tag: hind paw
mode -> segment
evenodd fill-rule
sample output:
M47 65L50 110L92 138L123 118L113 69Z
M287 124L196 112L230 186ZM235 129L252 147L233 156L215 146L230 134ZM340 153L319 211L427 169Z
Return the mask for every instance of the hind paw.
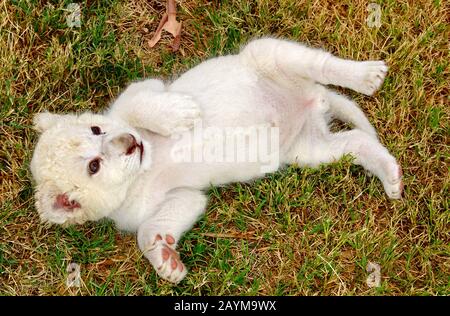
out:
M355 77L356 80L353 89L358 92L368 95L372 95L375 91L379 89L383 82L387 72L388 68L384 61L367 61L365 62L358 62L356 66Z
M401 199L404 187L402 177L403 175L401 167L396 164L391 164L387 166L388 172L383 184L386 194L392 199Z

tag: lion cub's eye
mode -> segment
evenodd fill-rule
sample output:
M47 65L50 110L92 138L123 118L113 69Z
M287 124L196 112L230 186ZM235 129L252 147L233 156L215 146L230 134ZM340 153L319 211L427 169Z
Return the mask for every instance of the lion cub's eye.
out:
M95 158L89 162L88 169L89 174L92 175L96 173L100 170L100 158Z
M97 126L93 126L92 125L91 130L94 135L98 135L102 134L101 128Z

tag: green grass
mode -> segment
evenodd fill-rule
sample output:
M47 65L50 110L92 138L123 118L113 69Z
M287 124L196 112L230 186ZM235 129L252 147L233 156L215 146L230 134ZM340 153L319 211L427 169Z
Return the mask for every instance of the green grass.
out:
M449 46L448 5L443 1L377 1L383 10L381 28L368 28L365 22L368 13L366 1L219 1L183 0L178 8L178 19L184 22L180 51L174 54L167 48L172 39L166 34L154 49L147 46L164 8L164 1L89 1L89 6L82 4L82 28L67 28L64 7L72 1L0 1L0 84L1 126L0 295L143 295L450 295L449 174ZM378 131L382 142L398 159L404 170L405 192L402 201L389 201L378 180L368 176L348 158L338 163L313 170L293 166L250 184L233 184L223 188L209 188L210 200L206 214L184 238L180 245L181 256L190 271L185 280L176 286L159 279L146 259L139 253L134 236L118 232L110 222L90 223L81 227L47 227L41 224L34 208L33 191L29 163L37 136L31 128L32 113L47 110L61 113L103 110L130 80L146 77L158 77L171 80L184 71L210 57L236 52L250 38L269 34L305 42L345 58L386 60L391 68L383 86L374 97L367 97L342 89L361 105ZM366 284L366 266L369 260L381 264L382 287L369 289ZM82 287L66 288L66 267L71 261L81 265Z

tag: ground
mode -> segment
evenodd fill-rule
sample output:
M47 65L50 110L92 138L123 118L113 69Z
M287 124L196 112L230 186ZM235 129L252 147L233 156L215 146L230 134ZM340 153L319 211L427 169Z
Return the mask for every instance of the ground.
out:
M68 1L0 1L0 76L1 132L0 295L168 295L450 295L449 174L449 6L443 1L377 1L381 10L381 25L369 27L367 20L372 13L368 1L306 1L290 0L178 1L178 18L183 24L180 50L173 54L170 49L171 37L166 33L153 49L147 45L164 10L164 1L88 1L81 4L81 27L68 27L66 21ZM186 279L176 286L158 278L150 265L138 250L134 236L118 232L111 222L90 223L79 227L48 227L41 224L34 207L33 188L29 164L37 136L31 125L33 113L45 110L61 113L104 110L130 80L146 77L159 77L169 81L191 67L211 57L236 52L248 39L269 34L321 47L341 57L359 60L384 59L390 67L385 83L374 96L368 97L340 88L358 102L378 131L382 142L399 161L403 168L405 186L404 199L396 201L387 198L379 181L351 163L351 158L314 170L293 166L250 184L232 184L223 188L211 188L208 192L210 200L206 214L181 241L181 256L190 271ZM81 283L79 288L66 286L66 267L71 261L80 265ZM381 287L369 288L366 283L368 261L381 266Z

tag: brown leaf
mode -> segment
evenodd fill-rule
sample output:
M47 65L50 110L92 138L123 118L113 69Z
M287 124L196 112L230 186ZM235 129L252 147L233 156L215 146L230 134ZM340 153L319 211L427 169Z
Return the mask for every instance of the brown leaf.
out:
M148 41L150 47L154 47L159 40L160 40L162 31L164 26L168 19L168 16L165 12L158 26L156 31L151 40Z
M161 38L162 30L166 30L175 37L171 45L172 52L178 51L180 45L181 31L182 23L176 20L176 5L175 0L167 0L166 11L161 20L155 33L152 38L148 43L150 47L154 47Z

